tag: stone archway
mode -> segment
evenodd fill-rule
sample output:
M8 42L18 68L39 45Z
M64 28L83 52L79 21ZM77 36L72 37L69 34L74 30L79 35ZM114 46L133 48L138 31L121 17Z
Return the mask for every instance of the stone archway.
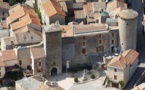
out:
M57 68L53 67L51 70L51 76L57 75L58 71Z

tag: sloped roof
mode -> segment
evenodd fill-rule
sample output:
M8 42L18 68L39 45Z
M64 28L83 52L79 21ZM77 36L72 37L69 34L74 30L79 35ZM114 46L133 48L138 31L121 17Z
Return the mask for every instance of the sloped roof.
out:
M72 30L73 25L61 25L60 28L61 26L62 34L61 33L62 37L72 37L73 35L73 28Z
M15 30L25 26L31 23L32 21L29 15L30 14L26 14L26 15L21 18L20 18L18 22L13 23L10 25L12 30Z
M64 16L65 16L65 14L58 2L49 0L47 1L46 2L42 4L44 10L48 17L50 17L56 14L58 14Z
M10 16L6 18L8 19L6 20L8 24L12 23L12 22L21 17L25 15L25 13L23 9L23 6L22 8L20 4L16 4L16 5L10 8L9 12Z
M134 50L130 49L124 52L118 56L113 58L109 63L107 66L110 66L124 69L125 67L126 69L126 65L124 64L128 64L133 65L133 64L137 58L139 54L139 53Z
M107 12L111 12L111 11L115 10L115 9L120 7L121 9L122 10L127 9L127 4L122 1L117 0L114 0L110 1L107 5Z
M34 57L34 59L44 58L45 57L44 48L42 47L34 47L36 48L32 48L30 49L33 57Z
M9 3L5 2L1 2L0 0L0 8L9 9L10 9L10 7Z
M4 61L14 60L18 59L17 58L15 51L16 50L5 50L3 51L2 52L2 56Z

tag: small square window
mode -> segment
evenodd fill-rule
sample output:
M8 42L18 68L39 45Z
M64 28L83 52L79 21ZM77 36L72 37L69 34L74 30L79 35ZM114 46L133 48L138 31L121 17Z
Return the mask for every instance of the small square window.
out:
M99 34L99 38L103 37L101 36L103 35Z
M114 69L114 72L117 72L117 69Z
M114 37L114 33L112 33L112 37Z
M83 42L83 46L85 46L85 44L87 43Z
M99 40L99 44L101 44L101 40Z
M85 38L87 37L83 36L83 40L85 40Z
M114 40L112 40L112 44L114 44Z
M86 49L84 47L82 50L82 54L86 54Z

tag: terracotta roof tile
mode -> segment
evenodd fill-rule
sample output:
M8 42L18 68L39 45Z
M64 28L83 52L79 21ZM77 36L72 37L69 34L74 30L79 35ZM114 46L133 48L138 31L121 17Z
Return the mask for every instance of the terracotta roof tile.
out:
M11 8L10 8L9 12L10 16L9 17L8 16L6 20L8 24L12 23L12 22L21 17L25 15L25 13L22 6L19 4L16 5Z
M108 66L110 66L124 69L125 67L126 69L126 66L125 64L129 65L127 64L133 65L133 64L138 57L139 53L134 50L130 49L124 52L118 56L113 58L109 63Z
M0 8L9 9L10 9L10 7L9 3L5 2L0 2Z
M30 49L33 57L34 57L34 59L44 58L45 57L44 48L42 47L34 47L36 48L32 48Z
M17 58L15 51L16 50L4 50L6 51L2 51L2 56L4 61L14 60L18 59Z
M73 25L61 25L60 28L61 26L62 33L62 37L72 37L73 35L73 27L72 29Z
M59 4L59 3L55 1L51 1L49 0L47 2L43 3L43 7L48 17L50 17L56 14L61 14L59 15L65 16L64 10L63 12L62 9Z
M26 15L21 18L20 18L18 22L13 23L10 25L12 30L15 30L25 26L31 23L32 21L29 14L26 14Z

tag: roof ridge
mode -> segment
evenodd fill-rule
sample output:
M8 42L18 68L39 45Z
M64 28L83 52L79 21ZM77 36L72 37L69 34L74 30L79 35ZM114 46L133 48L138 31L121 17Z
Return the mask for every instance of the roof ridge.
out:
M121 58L120 56L119 60L116 60L119 62L120 66L122 66L123 69L123 65L120 63L120 59L123 58L121 54Z

